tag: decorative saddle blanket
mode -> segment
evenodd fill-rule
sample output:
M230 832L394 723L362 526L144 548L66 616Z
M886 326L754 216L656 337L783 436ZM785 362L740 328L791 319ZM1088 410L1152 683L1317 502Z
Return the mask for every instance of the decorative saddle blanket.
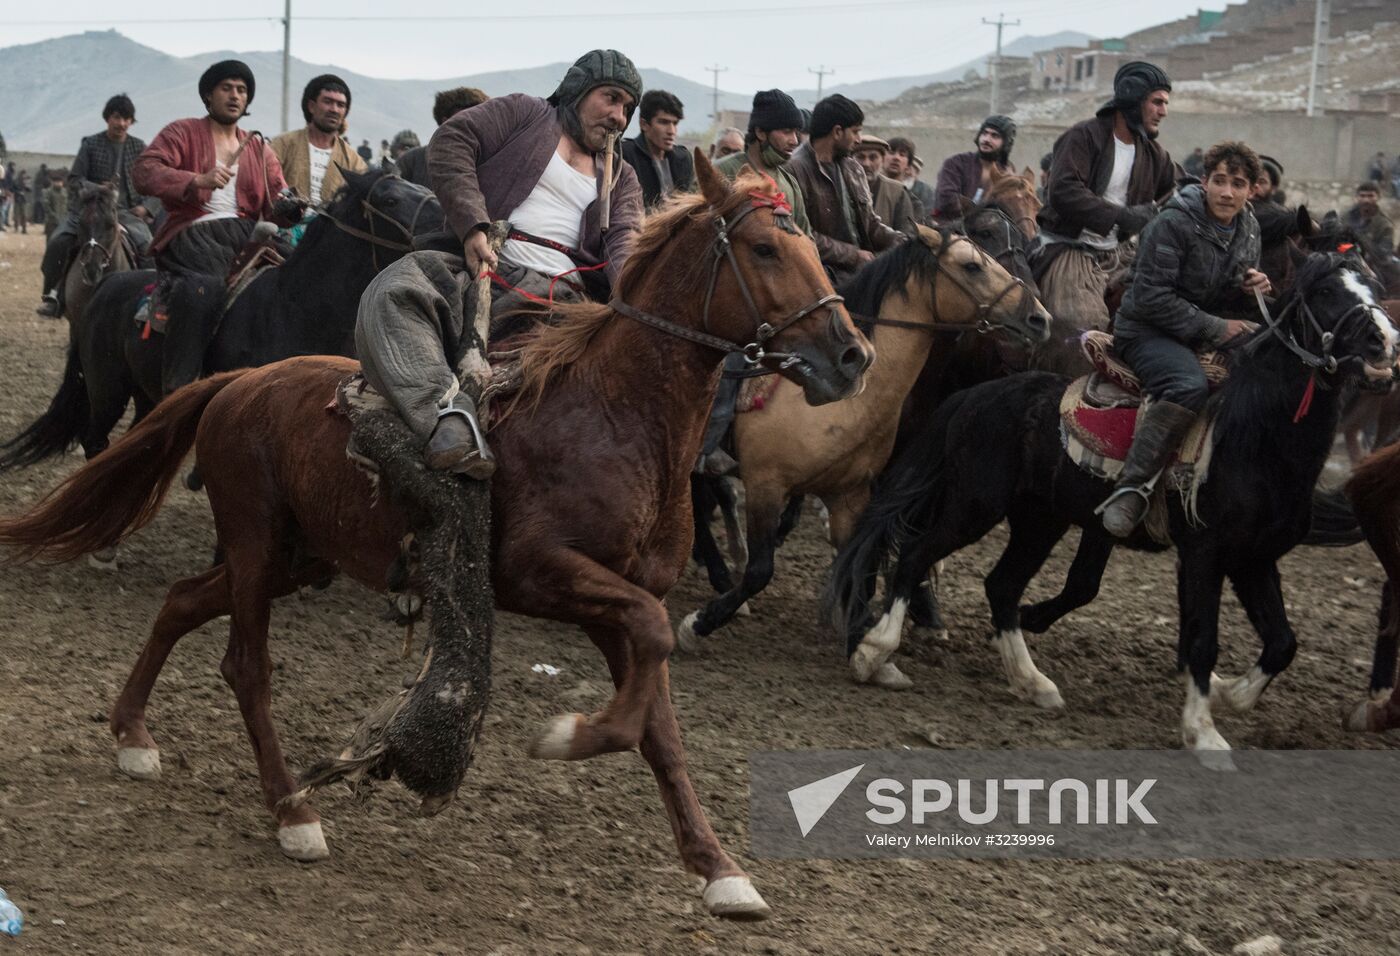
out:
M1082 348L1096 370L1071 382L1060 401L1061 437L1066 454L1080 468L1097 477L1114 481L1120 474L1135 433L1139 412L1145 401L1135 374L1111 351L1112 336L1098 331L1085 334ZM1154 538L1167 542L1164 488L1181 492L1189 514L1194 515L1195 497L1207 478L1214 438L1213 417L1205 415L1188 431L1156 490L1146 523ZM1229 370L1220 354L1212 352L1199 356L1212 390L1224 382Z

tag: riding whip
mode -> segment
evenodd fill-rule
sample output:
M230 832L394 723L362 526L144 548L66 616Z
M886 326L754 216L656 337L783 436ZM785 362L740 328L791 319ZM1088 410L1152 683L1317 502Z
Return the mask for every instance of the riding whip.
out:
M610 224L610 204L612 188L614 159L614 144L621 132L609 132L606 137L606 142L604 156L603 181L600 192L600 229L604 234L608 231Z

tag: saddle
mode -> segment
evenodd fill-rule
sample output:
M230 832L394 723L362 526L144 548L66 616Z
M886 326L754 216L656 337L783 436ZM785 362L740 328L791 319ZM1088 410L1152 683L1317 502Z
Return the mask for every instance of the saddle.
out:
M225 314L237 299L263 271L282 265L285 260L276 244L277 228L272 222L260 221L249 238L234 256L224 280L226 291L221 314ZM168 312L157 303L156 282L144 288L133 317L135 324L143 327L142 338L147 340L152 332L164 334L169 318Z
M1113 351L1111 334L1091 330L1081 338L1082 350L1096 370L1071 382L1060 401L1061 438L1066 455L1080 468L1100 479L1115 480L1119 476L1133 439L1140 409L1145 402L1138 379ZM1213 416L1203 415L1185 436L1154 494L1147 520L1148 530L1160 541L1167 542L1164 490L1168 488L1183 493L1189 515L1194 515L1194 498L1207 478L1213 443ZM1220 352L1205 352L1198 356L1212 391L1218 388L1228 377L1228 367Z

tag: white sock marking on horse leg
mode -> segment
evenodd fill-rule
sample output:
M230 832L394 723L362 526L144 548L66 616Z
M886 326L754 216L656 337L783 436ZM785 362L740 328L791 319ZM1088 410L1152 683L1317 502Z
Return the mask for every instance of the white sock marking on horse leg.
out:
M564 714L555 717L548 721L530 749L530 756L539 759L568 759L578 723L585 718L578 714Z
M890 609L871 630L867 632L851 658L850 664L854 678L858 683L867 683L877 671L899 647L902 630L909 601L900 597L894 601Z
M1251 710L1269 684L1272 678L1264 673L1257 664L1244 675L1231 682L1224 690L1224 698L1228 706L1236 712L1241 713Z
M676 634L678 647L685 653L696 654L702 651L702 639L695 633L694 626L700 612L698 609L686 616L677 628Z
M1020 628L1014 630L999 631L994 641L1000 653L1003 665L1011 690L1016 696L1029 700L1039 707L1047 709L1064 708L1064 702L1056 685L1037 668L1030 655Z
M279 844L284 854L292 859L304 862L313 862L329 858L329 851L319 822L281 826L278 832Z
M764 919L770 915L771 910L761 896L755 889L747 876L729 876L711 881L704 886L703 900L711 915L748 919Z
M1200 693L1193 678L1187 673L1186 697L1182 721L1182 738L1186 747L1198 751L1229 751L1231 747L1218 732L1215 728L1211 712L1209 696Z

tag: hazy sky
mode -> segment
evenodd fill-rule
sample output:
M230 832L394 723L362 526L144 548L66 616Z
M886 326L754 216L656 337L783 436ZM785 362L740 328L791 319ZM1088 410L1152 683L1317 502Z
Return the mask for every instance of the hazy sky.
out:
M500 2L293 0L292 50L296 57L315 63L331 63L374 77L431 79L570 60L598 45L616 47L644 66L659 68L708 84L708 65L727 66L720 87L737 92L772 86L798 88L816 85L809 68L835 68L827 84L937 71L985 53L994 45L995 29L980 22L1002 13L1021 24L1005 28L1004 40L1074 29L1100 37L1115 36L1194 12L1202 0L1162 0L1149 4L1110 3L1103 0L998 0L995 4L953 0L810 0L754 0L746 5L736 0L596 0L592 4L551 0ZM0 14L0 45L22 44L90 29L115 28L141 43L181 56L221 49L280 50L282 0L247 0L239 4L192 4L185 0L68 0L61 3L24 3L14 0ZM223 15L246 18L244 22L188 22Z

